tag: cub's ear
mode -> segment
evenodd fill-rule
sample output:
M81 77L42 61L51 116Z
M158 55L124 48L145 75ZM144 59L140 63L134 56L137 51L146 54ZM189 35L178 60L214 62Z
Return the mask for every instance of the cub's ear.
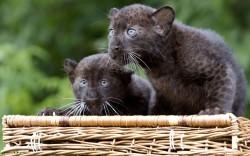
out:
M64 68L68 75L71 82L72 84L74 82L75 74L74 73L75 69L77 66L77 62L74 61L69 59L65 59L64 62Z
M131 77L133 73L134 75L134 71L133 71L128 68L124 67L121 72L121 78L124 83L127 84L131 81Z
M158 34L164 35L168 33L171 27L175 17L175 13L173 9L172 8L168 6L164 6L157 10L151 15L151 19L153 23L153 26L155 30Z
M64 62L64 68L67 73L73 72L75 69L77 65L77 62L73 61L75 60L65 59Z
M119 9L115 8L112 8L109 13L108 17L111 18L116 14L117 14L118 11L119 13Z

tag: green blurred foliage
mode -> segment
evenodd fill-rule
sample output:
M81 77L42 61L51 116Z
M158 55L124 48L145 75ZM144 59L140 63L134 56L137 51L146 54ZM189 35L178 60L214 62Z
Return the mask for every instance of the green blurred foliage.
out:
M95 0L2 0L0 3L0 116L11 114L17 114L32 115L36 114L38 110L48 106L58 107L70 102L67 98L73 98L71 87L62 65L65 58L70 58L79 61L84 57L95 53L107 51L107 35L108 21L107 14L112 7L120 8L126 5L134 3L140 3L152 6L158 8L164 5L170 5L176 10L176 18L186 24L197 27L212 29L222 35L234 51L244 69L248 82L250 79L250 54L249 52L250 46L249 42L250 38L250 1L246 0L212 0L208 1L192 0L193 1L183 0L176 1L170 0L155 1L145 0L140 0L136 1L128 0L105 1ZM245 116L250 117L250 105ZM0 149L3 149L1 144Z

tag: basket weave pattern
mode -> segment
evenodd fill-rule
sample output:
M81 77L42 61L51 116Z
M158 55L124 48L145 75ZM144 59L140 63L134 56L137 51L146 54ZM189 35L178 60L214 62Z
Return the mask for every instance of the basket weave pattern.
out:
M250 155L250 121L242 117L237 118L232 114L224 114L222 115L204 115L200 116L196 115L184 116L73 116L69 117L57 116L24 116L16 115L3 117L3 140L6 146L1 152L5 155L20 155L24 156L37 155L108 155L116 156L121 155L215 155L223 155L227 154L236 155Z

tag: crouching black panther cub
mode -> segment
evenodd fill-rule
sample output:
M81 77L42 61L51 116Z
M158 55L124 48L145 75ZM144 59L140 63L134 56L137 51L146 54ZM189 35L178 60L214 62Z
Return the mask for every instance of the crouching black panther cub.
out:
M67 73L73 89L75 100L71 107L66 109L59 109L47 108L38 113L40 115L52 115L53 113L57 115L67 115L71 116L76 115L144 115L148 114L148 108L154 104L154 91L151 85L145 80L144 80L135 74L129 68L123 67L119 65L106 54L97 54L84 58L78 63L67 58L64 63L64 68Z

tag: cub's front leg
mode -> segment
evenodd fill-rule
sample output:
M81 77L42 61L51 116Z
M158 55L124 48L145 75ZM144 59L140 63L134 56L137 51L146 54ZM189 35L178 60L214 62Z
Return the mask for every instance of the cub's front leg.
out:
M235 74L231 68L225 65L221 65L219 69L213 71L214 75L205 82L204 89L206 94L207 100L205 103L205 109L200 111L199 114L206 114L210 115L215 114L220 114L232 112L232 109L235 97L236 87L236 78Z

